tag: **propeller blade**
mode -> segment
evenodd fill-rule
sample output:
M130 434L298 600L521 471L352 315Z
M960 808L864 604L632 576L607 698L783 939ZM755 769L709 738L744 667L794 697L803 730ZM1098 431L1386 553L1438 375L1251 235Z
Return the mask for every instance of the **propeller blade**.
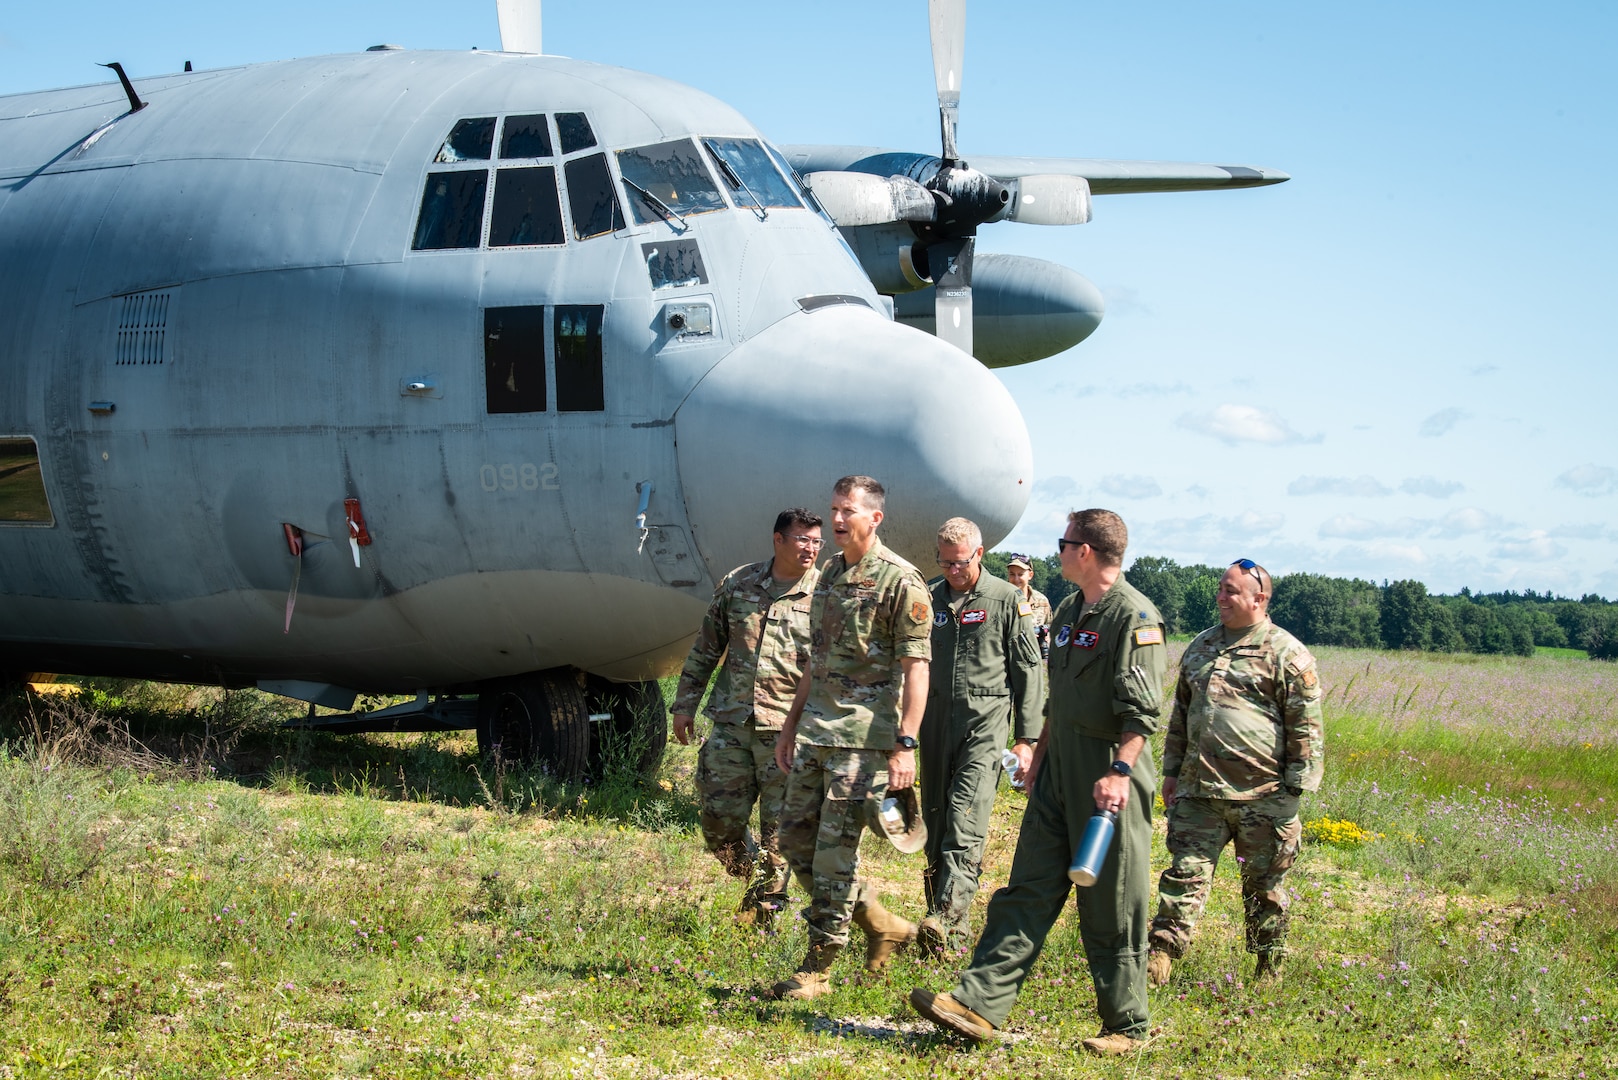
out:
M502 51L508 52L542 54L542 23L541 0L496 0Z
M927 245L926 254L935 285L935 335L972 356L973 342L973 311L971 281L971 267L975 238L967 236L943 240Z
M929 0L929 18L933 63L939 106L943 151L941 157L950 162L958 160L956 138L964 53L965 19L965 0Z
M1004 219L1023 223L1041 225L1075 225L1090 222L1092 213L1090 186L1084 177L1058 174L1037 174L1018 177L1006 182L1012 196Z
M910 178L896 175L885 177L864 173L837 171L812 172L801 178L838 227L880 224L901 221L932 221L936 215L936 200L926 188Z

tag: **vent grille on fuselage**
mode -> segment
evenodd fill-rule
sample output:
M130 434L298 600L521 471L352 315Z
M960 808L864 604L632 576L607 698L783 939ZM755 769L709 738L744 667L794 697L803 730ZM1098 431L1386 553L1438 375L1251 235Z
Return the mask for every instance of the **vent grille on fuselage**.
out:
M166 328L172 292L166 290L131 294L123 296L116 337L115 365L151 365L164 363L166 358Z

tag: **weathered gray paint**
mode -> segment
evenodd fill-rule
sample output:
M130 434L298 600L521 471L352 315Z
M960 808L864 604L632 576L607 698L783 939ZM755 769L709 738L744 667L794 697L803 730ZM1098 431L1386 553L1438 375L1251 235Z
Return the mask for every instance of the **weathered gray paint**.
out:
M717 577L761 552L775 511L794 502L820 508L841 472L869 472L891 483L889 541L918 562L930 557L936 523L956 513L975 517L992 543L1019 519L1032 481L1027 433L1003 386L970 358L918 332L849 306L803 313L799 297L839 293L887 309L827 220L807 211L729 211L689 217L711 284L651 292L639 245L675 235L662 221L562 247L412 253L408 245L432 154L458 118L507 113L585 111L607 150L689 135L758 136L736 111L699 92L647 75L551 57L394 51L300 60L137 81L148 108L131 115L116 83L0 99L0 432L36 436L55 527L0 528L0 648L9 667L220 681L299 680L373 692L440 688L567 664L619 678L645 678L677 667ZM605 303L606 412L523 415L485 414L481 310L485 306ZM165 363L128 366L112 363L121 297L153 288L170 292ZM686 342L666 326L665 303L710 303L713 337ZM372 538L356 570L346 539L343 499L359 497ZM309 535L290 634L282 626L294 568L281 523ZM485 491L486 467L534 465L535 489ZM954 424L944 395L985 406L990 424ZM633 522L641 480L653 481L645 545ZM111 415L91 415L90 401L116 402ZM409 381L430 381L431 393L401 392Z

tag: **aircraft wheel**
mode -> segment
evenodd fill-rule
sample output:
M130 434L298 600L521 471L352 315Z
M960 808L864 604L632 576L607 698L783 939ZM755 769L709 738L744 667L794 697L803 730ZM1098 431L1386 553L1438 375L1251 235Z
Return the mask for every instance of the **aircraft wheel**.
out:
M634 763L635 770L642 779L652 779L661 764L668 738L667 710L660 685L657 681L618 683L590 675L585 686L591 714L610 713L610 717L593 723L588 773L599 781L614 763L626 758Z
M480 752L487 757L498 755L511 762L547 766L553 774L566 781L576 781L585 774L590 742L590 727L584 693L572 671L531 673L486 684L479 696L477 735Z

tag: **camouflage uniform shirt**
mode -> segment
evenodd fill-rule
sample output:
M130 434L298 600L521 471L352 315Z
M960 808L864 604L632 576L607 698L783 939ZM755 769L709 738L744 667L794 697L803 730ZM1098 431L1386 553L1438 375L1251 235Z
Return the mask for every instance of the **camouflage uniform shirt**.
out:
M1177 797L1241 801L1257 799L1285 787L1316 791L1323 771L1322 691L1313 654L1291 634L1266 620L1246 629L1230 630L1218 624L1197 636L1182 655L1173 713L1165 735L1164 775L1178 777Z
M898 733L903 657L930 659L933 616L929 593L919 570L875 539L868 553L851 567L841 552L833 556L820 575L812 603L811 689L796 733L799 743L891 751Z
M1038 627L1048 627L1051 623L1053 612L1052 606L1046 596L1029 585L1022 592L1023 598L1029 605L1034 625Z
M745 724L751 718L759 730L780 730L809 658L810 605L820 571L812 567L780 597L771 572L771 559L737 568L720 583L682 672L672 712L677 715L694 715L713 672L723 656L723 666L705 712L716 723Z

